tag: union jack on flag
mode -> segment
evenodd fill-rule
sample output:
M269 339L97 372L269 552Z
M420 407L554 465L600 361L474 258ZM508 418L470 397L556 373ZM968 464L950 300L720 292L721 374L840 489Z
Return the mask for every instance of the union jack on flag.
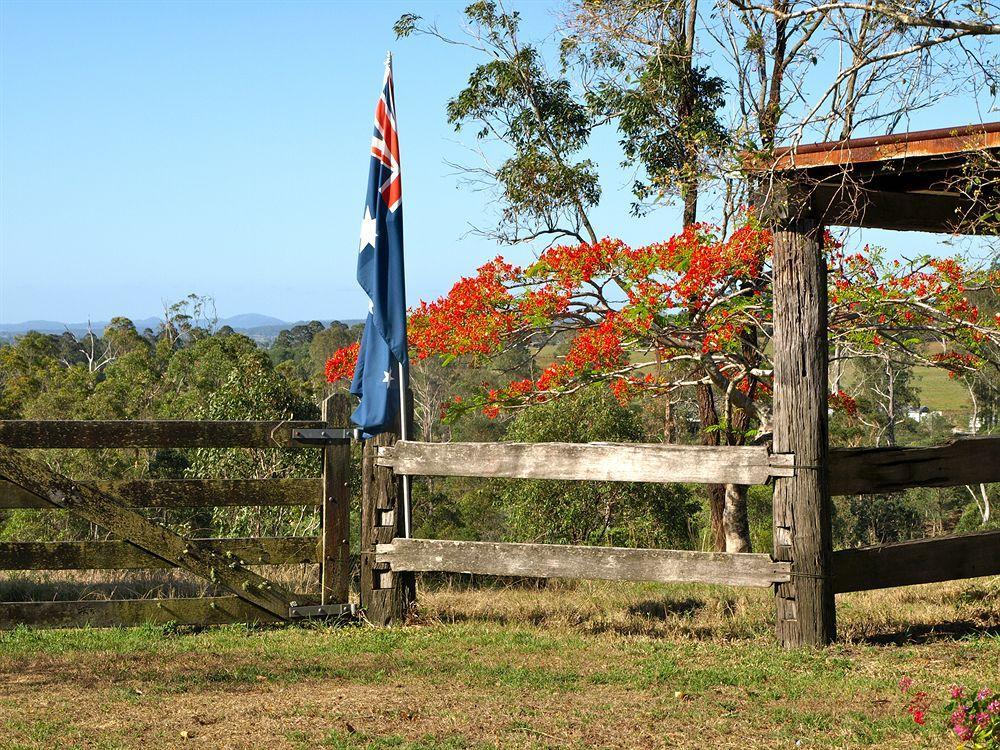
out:
M379 161L388 172L383 174L385 180L380 186L381 194L390 211L395 211L401 202L401 189L398 134L396 128L394 92L392 76L391 58L386 65L382 94L376 106L374 132L372 142L372 156Z
M367 437L396 428L399 416L401 379L406 378L408 366L400 163L391 60L387 58L382 90L376 108L366 200L360 235L357 279L369 298L369 309L351 389L362 400L351 417Z

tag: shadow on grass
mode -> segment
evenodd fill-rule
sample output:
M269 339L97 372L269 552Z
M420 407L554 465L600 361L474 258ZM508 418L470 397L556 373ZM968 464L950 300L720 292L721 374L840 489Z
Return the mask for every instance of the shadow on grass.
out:
M859 638L858 642L874 645L919 645L937 642L960 640L971 637L1000 637L1000 625L985 625L981 622L965 620L952 621L923 625L913 625L894 633L873 634Z
M646 600L629 605L627 609L628 614L650 618L664 620L682 616L691 616L702 610L705 606L704 600L691 597L674 600Z

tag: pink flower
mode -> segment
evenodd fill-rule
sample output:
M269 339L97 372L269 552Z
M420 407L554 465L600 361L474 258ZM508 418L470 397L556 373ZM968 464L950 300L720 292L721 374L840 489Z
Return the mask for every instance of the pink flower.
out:
M953 699L958 699L964 696L964 688L957 685L952 685L950 688L950 694Z
M972 730L967 727L963 725L959 725L954 727L954 732L959 739L963 741L966 741L972 737Z
M976 722L979 727L985 727L990 720L990 716L985 712L981 712L976 715Z
M966 716L966 709L963 707L959 707L953 711L950 718L953 725L958 726L964 723Z
M989 688L984 687L977 692L976 700L983 700L990 696L992 692Z
M899 680L899 688L904 692L908 691L913 684L913 680L910 678L905 676Z
M995 713L1000 713L1000 699L996 699L987 705L987 711L992 714Z

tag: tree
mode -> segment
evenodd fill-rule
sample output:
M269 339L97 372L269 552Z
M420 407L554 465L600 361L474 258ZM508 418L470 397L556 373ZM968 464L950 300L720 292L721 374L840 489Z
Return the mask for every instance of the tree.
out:
M445 297L416 306L408 326L416 361L433 355L482 361L521 346L537 353L558 335L571 337L567 353L533 377L519 377L451 405L453 410L479 409L494 417L504 409L518 410L581 391L596 382L605 382L623 404L640 394L664 394L708 383L723 397L719 430L731 433L750 425L746 432L726 439L766 440L769 433L771 378L767 348L771 332L770 234L750 218L726 240L706 225L695 225L667 241L635 249L618 240L556 246L543 251L536 262L523 269L498 258L481 267L476 276L460 280ZM984 319L966 293L1000 286L998 274L968 267L955 259L921 259L904 268L897 262L886 263L878 252L846 254L828 238L832 339L859 353L877 351L962 373L979 368L1000 338L996 319ZM724 518L727 549L744 551L748 537L745 505L733 497ZM328 377L350 377L356 350L342 350L331 359ZM947 352L930 353L925 345L932 336L950 342ZM744 331L750 328L759 344L749 352ZM849 404L846 393L833 395L833 404Z
M546 157L562 165L580 152L597 127L616 127L627 164L635 166L636 211L678 195L683 205L683 227L696 223L700 193L717 183L717 216L723 237L731 233L730 221L750 199L753 188L742 176L746 152L760 152L764 164L779 141L852 136L859 126L892 131L912 113L967 85L974 91L996 90L995 53L983 41L1000 32L994 5L942 0L916 7L846 0L798 5L787 1L718 0L707 13L695 0L573 0L561 26L562 69L557 77L545 73L540 49L519 39L518 13L504 11L502 3L478 2L465 9L470 25L468 39L454 39L409 13L395 26L399 36L422 33L476 49L491 60L475 69L467 86L449 105L448 119L459 124L473 119L483 127L477 134L494 142L484 167L467 167L465 173L483 187L498 187L501 217L494 235L509 242L546 238L574 238L594 243L596 233L587 215L600 196L584 189L597 180L589 163L585 178L563 182L546 177L537 167L537 142L547 147ZM710 377L693 387L704 443L741 443L753 426L746 410L730 408L729 398ZM723 542L723 513L741 515L746 488L711 488L717 542ZM752 325L737 332L748 365L747 390L755 391L763 344ZM559 107L534 106L548 90L559 91ZM511 154L498 170L488 165L498 145ZM745 279L740 293L750 297L761 292L753 280ZM551 218L560 209L578 228L561 226ZM575 135L570 142L547 136L568 131Z
M477 140L502 142L511 152L497 168L484 159L485 166L465 169L471 181L499 190L500 214L496 229L483 232L507 244L543 237L554 240L565 237L596 242L597 235L587 214L601 196L594 162L578 159L579 151L586 145L593 124L591 115L565 77L550 75L536 46L523 43L519 35L520 14L505 12L498 4L482 0L464 9L471 28L468 37L461 41L445 37L434 25L421 25L421 17L406 13L394 26L398 38L417 33L431 35L453 44L462 44L481 52L489 61L475 67L465 88L447 104L447 119L458 130L470 123L478 123Z

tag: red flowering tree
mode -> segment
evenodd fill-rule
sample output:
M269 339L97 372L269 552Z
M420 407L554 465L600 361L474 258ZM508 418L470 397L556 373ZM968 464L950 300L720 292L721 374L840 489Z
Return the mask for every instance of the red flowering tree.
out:
M452 410L481 409L490 416L569 394L596 381L605 382L623 404L641 394L664 394L708 383L721 406L720 427L730 444L767 439L772 375L767 350L772 328L770 233L750 218L729 237L720 237L713 227L697 223L665 242L635 248L614 239L548 248L528 267L515 266L498 257L459 281L445 297L416 306L409 320L410 341L415 359L468 357L480 362L518 346L538 353L554 340L569 337L568 349L534 378L517 379L452 404ZM984 319L967 296L975 290L994 289L1000 284L998 274L971 269L958 260L887 261L876 248L849 255L828 235L831 340L843 357L891 356L963 373L978 368L991 343L1000 341L998 321ZM723 511L727 550L748 551L744 489L734 488ZM351 377L357 348L338 351L327 365L330 380ZM837 391L830 402L849 411L855 408L851 396Z

